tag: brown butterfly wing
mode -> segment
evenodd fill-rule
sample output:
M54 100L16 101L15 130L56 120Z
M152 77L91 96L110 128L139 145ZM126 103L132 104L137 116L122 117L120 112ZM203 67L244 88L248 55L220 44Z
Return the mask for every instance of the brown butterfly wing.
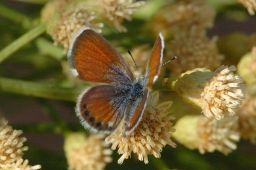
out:
M92 30L87 28L82 28L75 37L68 52L68 59L70 64L72 68L73 73L77 75L80 78L84 80L96 82L107 83L123 81L125 82L130 81L134 79L133 75L122 57L102 36Z
M129 135L138 125L142 117L146 107L147 99L149 94L148 89L145 89L143 96L139 99L138 103L133 107L135 108L131 108L130 112L131 113L125 116L127 116L125 122L125 135Z
M158 76L160 73L161 66L162 64L163 56L164 42L162 34L160 33L155 42L153 47L151 55L147 68L146 75L147 79L147 83L148 87L152 87L153 83L157 80Z
M93 87L81 94L78 100L76 109L78 117L80 118L82 125L86 128L88 128L95 131L110 132L114 130L118 125L123 117L127 105L128 104L124 103L123 96L119 95L118 91L115 87L108 85L101 85L99 86Z

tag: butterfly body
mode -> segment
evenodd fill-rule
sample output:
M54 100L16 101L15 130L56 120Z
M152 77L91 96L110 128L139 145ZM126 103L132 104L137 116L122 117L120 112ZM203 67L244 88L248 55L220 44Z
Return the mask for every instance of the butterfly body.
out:
M123 58L108 43L104 38L92 30L86 28L77 33L68 52L68 59L72 68L72 72L81 79L94 82L102 83L85 91L79 96L77 103L76 110L78 116L85 127L94 131L99 131L107 133L111 132L116 129L122 120L124 120L124 135L130 134L138 125L141 119L145 109L147 100L149 93L149 89L158 76L162 60L163 42L161 36L156 40L148 66L149 68L145 75L137 79L136 80Z

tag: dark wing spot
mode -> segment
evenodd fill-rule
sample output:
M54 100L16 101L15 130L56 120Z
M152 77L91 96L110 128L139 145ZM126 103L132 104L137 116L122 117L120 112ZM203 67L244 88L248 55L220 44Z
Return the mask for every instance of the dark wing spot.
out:
M102 126L101 122L98 122L95 124L96 128L100 129Z
M84 104L81 106L85 109L88 107L86 106L88 105Z
M85 118L89 116L89 114L88 110L85 110L82 114Z
M95 118L93 117L91 117L88 119L91 124L94 124L95 120Z

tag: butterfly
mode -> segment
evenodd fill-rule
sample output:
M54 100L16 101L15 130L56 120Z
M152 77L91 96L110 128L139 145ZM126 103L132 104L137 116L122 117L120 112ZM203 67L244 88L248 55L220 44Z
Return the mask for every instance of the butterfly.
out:
M146 107L147 99L149 95L149 92L159 75L163 57L164 41L161 32L156 39L147 66L145 74L140 77L135 78L128 65L119 53L100 35L91 29L87 28L82 28L74 37L68 51L68 60L73 74L83 80L101 84L99 84L81 93L78 98L76 108L76 113L84 127L93 131L97 131L106 133L110 133L115 130L122 121L124 122L123 135L126 136L133 132L140 122Z

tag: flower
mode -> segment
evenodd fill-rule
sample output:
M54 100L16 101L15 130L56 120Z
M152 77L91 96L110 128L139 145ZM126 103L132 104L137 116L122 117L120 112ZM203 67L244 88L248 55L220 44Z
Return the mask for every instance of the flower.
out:
M239 129L242 138L251 140L251 142L256 143L256 96L248 92L247 94L246 92L246 97L243 103L237 112L239 117Z
M225 154L227 154L231 152L237 148L236 143L237 142L238 142L240 138L240 134L238 130L238 118L237 116L234 116L230 117L226 117L220 120L203 118L198 122L198 133L200 140L199 151L202 153L208 152L212 152L216 150Z
M29 161L28 160L24 160L21 158L17 160L12 164L10 165L5 167L5 169L21 170L37 170L41 169L41 165L35 165L33 166L29 165Z
M214 75L211 80L207 83L201 95L202 108L203 112L206 117L211 118L213 117L217 119L221 119L226 115L234 115L236 110L239 106L244 98L244 94L242 80L239 76L234 73L236 70L235 66L231 66L229 67L225 66L221 66L215 71Z
M199 107L202 105L201 98L200 94L201 94L207 82L212 78L213 74L209 69L203 68L194 68L196 69L189 70L183 73L178 76L174 83L169 83L172 89L184 99L187 101L188 101Z
M156 34L160 31L159 30L163 31L165 37L169 37L171 33L171 35L175 35L177 32L186 30L191 28L192 27L196 27L200 29L201 30L212 27L215 17L215 12L213 8L204 0L178 0L180 1L175 1L175 3L167 3L163 8L158 11L151 21L148 26L150 30Z
M127 53L123 55L127 60L126 60L128 64L133 72L136 78L137 77L138 77L144 73L146 68L145 65L147 65L148 59L149 59L151 55L151 51L148 45L141 45L136 47L131 51L131 52L133 59L134 57L134 61L132 60L131 55L130 57ZM136 66L134 62L135 61L136 62Z
M112 152L111 150L107 148L107 146L102 139L103 139L103 136L99 135L92 135L87 137L82 133L73 133L68 135L65 139L65 143L64 147L69 167L70 170L84 170L82 169L91 170L100 170L104 169L107 163L112 161L111 156L110 156Z
M248 85L256 83L256 46L252 48L252 51L244 55L240 61L238 65L238 72L239 74Z
M131 20L131 16L136 9L142 6L142 5L146 3L144 1L126 0L102 0L101 5L102 3L103 12L104 10L103 14L107 19L111 21L116 28L117 30L122 32L126 31L126 28L120 24L126 19L127 20Z
M144 162L146 165L148 162L148 155L152 154L158 159L162 150L164 146L169 145L175 147L175 145L171 139L172 134L174 131L172 123L173 117L168 114L171 106L171 102L164 102L159 104L155 107L156 103L158 103L159 95L158 93L154 93L150 99L148 105L144 114L142 120L138 126L130 135L126 137L122 135L122 126L116 130L116 131L106 138L106 142L112 145L113 150L117 149L119 154L122 155L117 162L120 164L122 164L124 160L129 158L132 153L136 154L139 160Z
M14 162L19 158L22 158L23 155L23 151L25 151L29 148L26 146L24 146L24 141L25 143L26 139L25 137L21 137L22 133L22 131L20 130L15 130L10 126L9 126L7 121L5 119L1 119L0 126L1 131L0 132L0 168L4 168L1 166L5 166Z
M24 146L24 142L26 141L26 138L21 136L23 131L19 130L15 130L10 126L9 126L7 121L5 119L1 119L0 122L0 169L13 169L32 170L36 170L41 168L41 166L39 165L31 166L28 164L28 160L23 160L22 156L24 151L28 150L28 146Z
M72 38L77 31L83 27L87 27L93 29L98 32L101 32L101 30L104 24L100 22L96 21L95 21L97 17L96 12L95 12L90 9L86 7L88 6L84 3L80 2L81 3L71 4L62 11L60 13L56 20L58 20L56 22L52 22L49 26L48 28L48 32L52 37L56 45L57 44L62 44L66 50L67 48L68 50L69 44L71 42Z
M56 17L60 15L61 15L61 13L65 10L68 5L72 0L50 0L52 1L47 2L41 12L41 19L43 22L47 22L52 21L50 20L55 18L53 17Z
M254 0L238 0L238 2L245 6L247 9L250 15L254 15L256 10L256 1Z
M76 32L83 27L87 27L93 29L97 32L101 33L105 21L108 20L114 25L117 30L122 31L126 31L125 27L120 24L125 20L131 20L131 16L135 9L139 7L144 4L144 1L135 2L134 0L127 0L129 1L121 0L115 0L85 1L77 0L79 1L63 0L56 0L52 1L49 1L43 9L41 16L42 20L47 23L47 31L52 37L55 43L63 45L65 49L68 49L70 41Z
M200 115L191 115L189 116L185 116L179 119L175 125L176 131L174 134L174 138L179 142L187 147L191 149L198 149L200 153L211 152L218 151L222 153L227 154L236 149L236 142L239 142L240 136L238 129L238 117L235 116L231 117L226 117L222 120L210 119L204 117Z
M173 39L167 44L168 48L167 55L168 58L172 58L173 56L177 56L177 59L169 63L167 66L173 74L178 75L188 70L202 67L210 69L216 69L221 63L224 57L223 55L219 54L216 44L217 37L210 39L208 38L205 31L200 30L196 27L194 27L189 30L175 34Z

